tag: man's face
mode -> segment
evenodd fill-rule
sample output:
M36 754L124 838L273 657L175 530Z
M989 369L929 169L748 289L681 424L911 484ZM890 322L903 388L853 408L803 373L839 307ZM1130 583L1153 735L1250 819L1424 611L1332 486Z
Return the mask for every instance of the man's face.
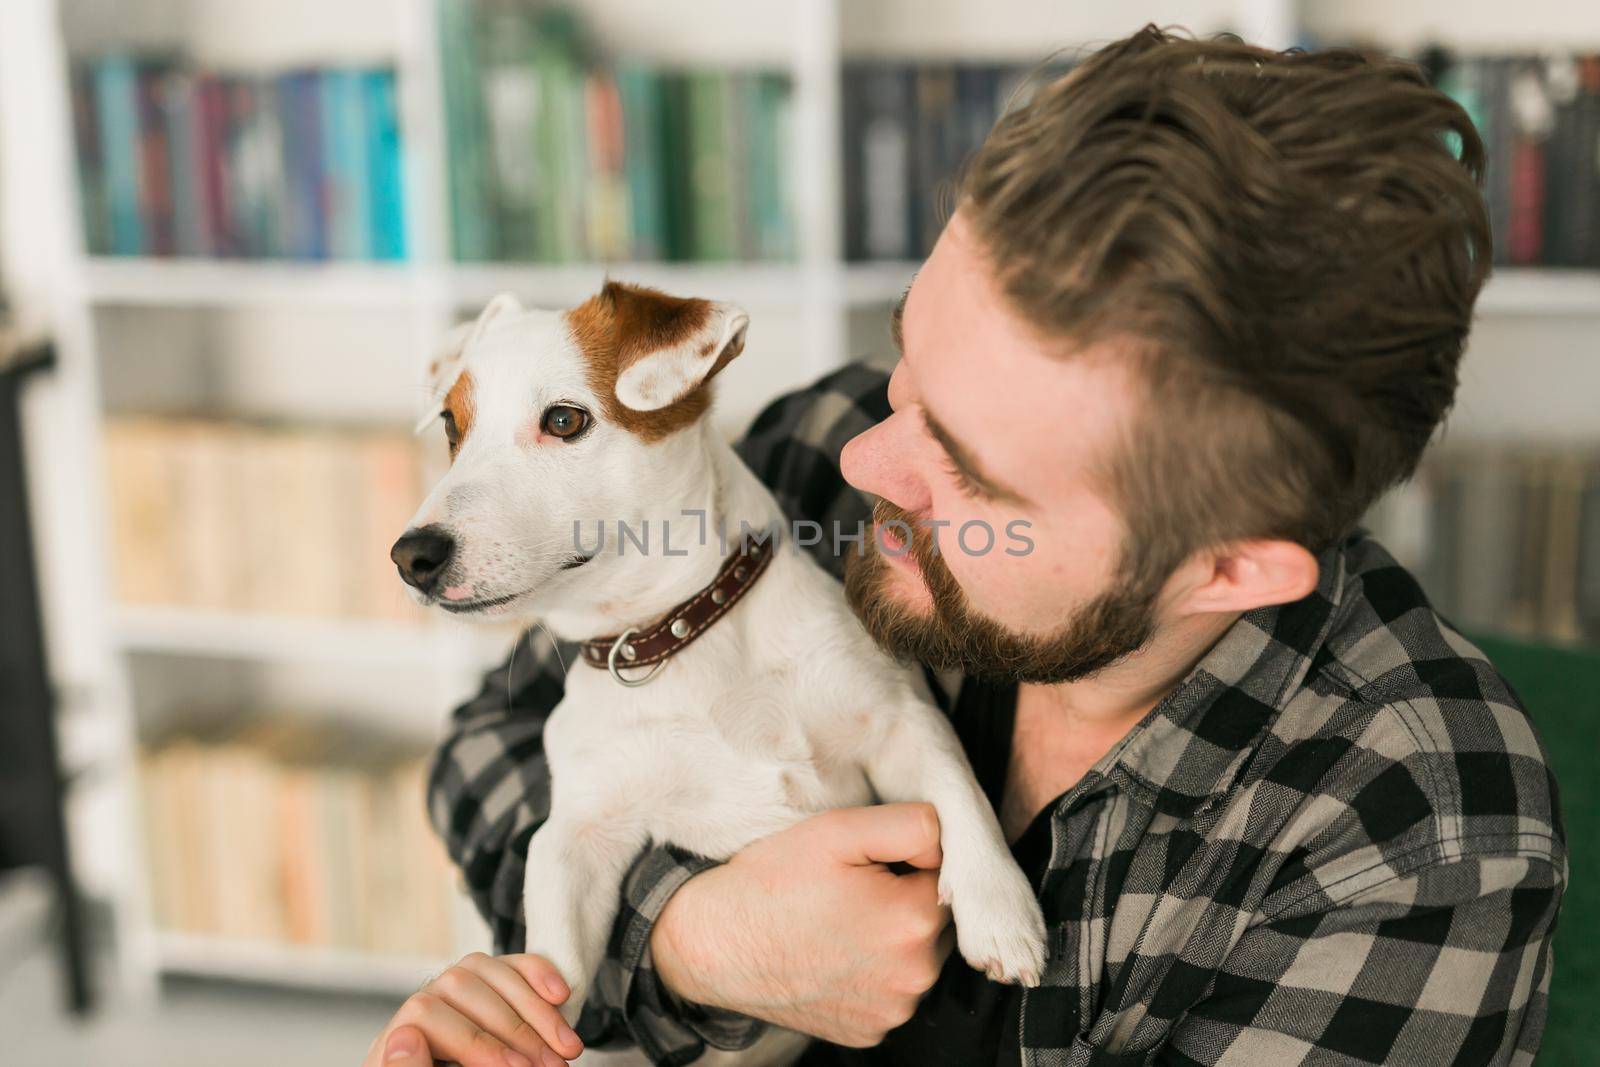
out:
M846 586L852 605L874 637L890 650L941 669L1030 682L1062 682L1086 676L1144 645L1154 628L1159 589L1132 589L1123 580L1124 527L1095 475L1123 441L1140 396L1132 372L1111 346L1092 346L1067 356L1056 353L1007 307L971 230L958 211L918 274L897 317L901 355L889 384L890 417L846 444L840 460L847 481L880 498L865 553L847 560Z

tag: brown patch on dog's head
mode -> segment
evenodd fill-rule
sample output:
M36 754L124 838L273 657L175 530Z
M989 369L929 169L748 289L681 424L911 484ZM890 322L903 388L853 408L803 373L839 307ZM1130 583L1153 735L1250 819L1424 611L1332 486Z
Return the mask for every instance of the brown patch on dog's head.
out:
M458 377L446 396L443 404L450 454L452 461L471 430L475 414L474 387L473 377L470 371L463 371Z
M742 350L746 317L739 310L703 299L675 297L647 287L607 282L599 293L565 314L585 360L590 386L595 391L607 418L648 442L655 442L699 421L711 402L710 380ZM618 378L652 357L659 359L685 347L698 354L702 362L715 354L720 343L722 350L707 369L691 368L693 376L685 378L681 361L660 367L660 378L643 367L635 374L635 385L652 394L659 387L676 394L669 402L649 409L628 406L618 395Z

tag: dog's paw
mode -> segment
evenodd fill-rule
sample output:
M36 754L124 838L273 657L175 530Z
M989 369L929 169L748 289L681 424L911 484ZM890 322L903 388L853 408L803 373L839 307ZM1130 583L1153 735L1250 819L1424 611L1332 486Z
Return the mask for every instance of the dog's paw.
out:
M572 989L570 995L558 1008L559 1013L569 1026L576 1030L582 1008L587 996L587 989Z
M1046 957L1046 932L1042 913L1028 881L1008 856L1004 862L974 877L952 876L948 864L940 873L939 900L951 904L959 952L972 967L985 973L992 981L1035 987L1040 983Z

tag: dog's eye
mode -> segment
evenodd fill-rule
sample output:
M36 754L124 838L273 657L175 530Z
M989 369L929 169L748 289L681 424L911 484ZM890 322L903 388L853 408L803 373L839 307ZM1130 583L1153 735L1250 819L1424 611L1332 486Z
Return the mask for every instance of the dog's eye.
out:
M448 410L443 410L441 416L445 430L447 440L452 456L459 446L459 430L453 413Z
M541 423L542 431L560 439L571 439L582 433L589 425L589 414L581 409L570 405L554 405L545 411Z

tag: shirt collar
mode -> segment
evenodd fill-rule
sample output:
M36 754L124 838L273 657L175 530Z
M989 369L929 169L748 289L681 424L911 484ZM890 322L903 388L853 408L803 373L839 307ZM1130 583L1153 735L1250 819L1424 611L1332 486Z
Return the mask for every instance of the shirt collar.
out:
M1315 590L1297 602L1254 610L1241 616L1200 660L1183 681L1095 765L1094 771L1120 784L1166 814L1191 815L1228 790L1274 717L1301 687L1340 610L1347 572L1342 542L1318 555L1319 579Z

